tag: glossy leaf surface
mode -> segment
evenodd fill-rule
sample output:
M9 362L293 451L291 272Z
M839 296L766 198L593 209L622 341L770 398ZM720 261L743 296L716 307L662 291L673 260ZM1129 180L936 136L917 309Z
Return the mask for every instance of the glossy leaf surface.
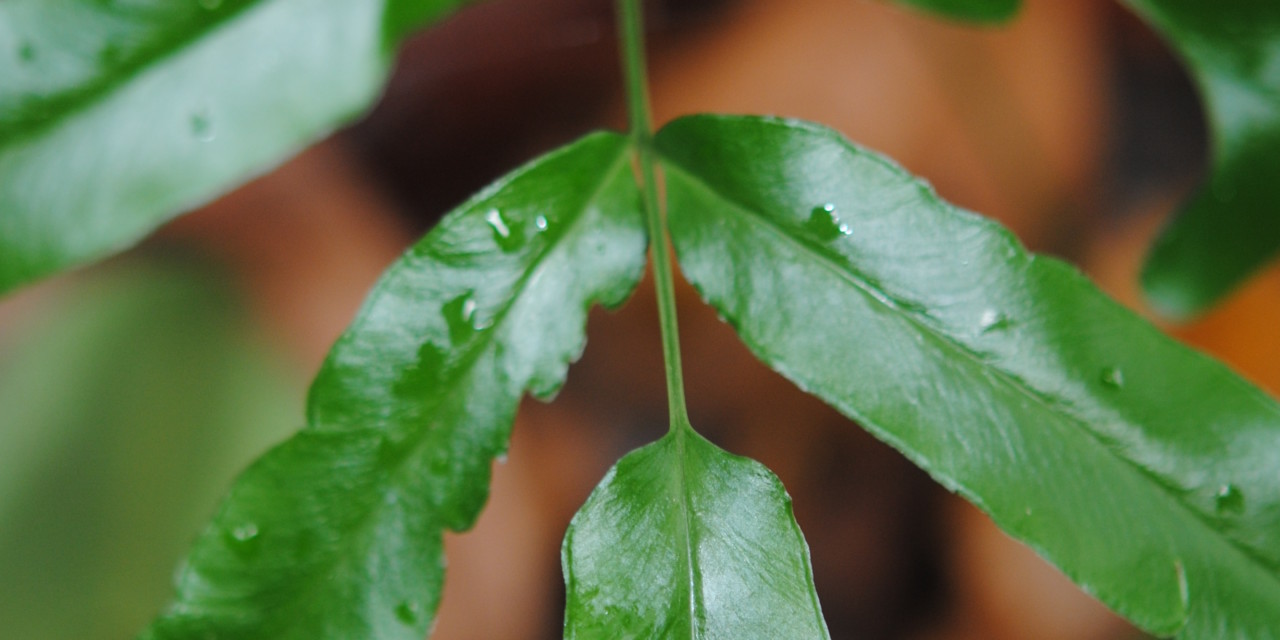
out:
M945 485L982 507L1005 530L1039 551L1089 592L1149 631L1192 639L1277 638L1280 625L1280 406L1220 364L1179 345L1096 290L1088 281L1064 263L1030 254L997 224L956 208L892 163L818 126L774 119L702 116L677 120L660 132L674 245L684 272L762 360L892 444Z
M453 212L384 274L351 327L334 346L310 390L307 428L265 455L243 474L178 576L176 603L142 636L146 638L417 639L426 635L438 604L443 573L442 532L470 528L486 498L491 462L505 450L517 403L526 389L543 396L554 393L583 347L585 315L591 303L621 304L643 271L646 237L629 162L629 142L614 134L597 134L521 169Z
M106 2L98 0L7 0L0 4L0 239L0 293L52 272L125 248L171 216L200 203L273 164L364 109L379 92L399 35L447 13L466 0L210 0Z
M978 23L997 24L1006 22L1015 16L1020 6L1020 0L895 0L899 3L939 14L945 17Z
M563 560L567 592L565 638L576 640L626 638L768 640L829 638L812 582L808 549L792 513L790 499L777 478L759 463L724 452L685 427L624 457L604 478L571 523L563 545Z
M1205 183L1164 230L1152 248L1143 272L1143 285L1155 306L1175 316L1188 316L1214 303L1280 251L1280 114L1280 3L1270 0L1234 0L1230 2L1202 2L1194 0L1126 0L1130 6L1163 34L1183 57L1202 94L1211 133L1212 168Z

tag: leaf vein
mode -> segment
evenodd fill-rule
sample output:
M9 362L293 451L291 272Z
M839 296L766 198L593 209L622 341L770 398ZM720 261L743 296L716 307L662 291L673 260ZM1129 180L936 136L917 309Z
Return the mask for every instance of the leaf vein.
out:
M934 327L915 310L919 305L896 300L892 295L875 287L870 278L850 264L841 264L814 247L794 237L767 213L759 211L716 189L694 173L680 165L677 159L665 156L667 168L674 168L687 180L744 214L742 218L750 221L812 258L814 263L846 281L863 294L897 313L924 335L945 349L955 352L974 368L1040 406L1048 413L1059 415L1088 436L1089 440L1133 471L1148 479L1161 490L1161 494L1186 511L1211 534L1210 538L1225 542L1232 549L1264 567L1274 568L1274 564L1250 547L1216 528L1210 517L1181 499L1179 490L1157 474L1119 452L1107 442L1107 437L1095 431L1086 419L1068 410L1065 404L1051 402L1052 394L1035 389L1015 373L988 364L980 353L976 352L947 333ZM896 165L873 156L875 160L896 173L903 173ZM957 211L961 210L934 196L931 203ZM960 487L974 503L983 504L976 495L964 487ZM1274 571L1267 571L1268 576L1280 587L1280 576ZM1026 250L1019 246L1020 254L1027 255ZM907 450L899 444L898 449Z

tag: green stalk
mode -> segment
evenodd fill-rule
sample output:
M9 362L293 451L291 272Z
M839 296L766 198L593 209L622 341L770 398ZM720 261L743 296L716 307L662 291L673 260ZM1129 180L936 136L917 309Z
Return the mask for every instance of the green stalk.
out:
M644 24L639 0L616 0L631 133L636 150L645 211L649 230L663 348L670 413L670 429L690 428L686 407L681 363L673 276L665 223L656 180L644 47Z

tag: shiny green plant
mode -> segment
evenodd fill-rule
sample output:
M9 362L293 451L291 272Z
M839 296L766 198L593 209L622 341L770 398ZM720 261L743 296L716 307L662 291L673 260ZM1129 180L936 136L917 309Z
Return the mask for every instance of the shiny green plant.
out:
M582 350L588 308L623 304L649 262L654 268L670 401L669 434L618 461L570 524L563 548L568 638L827 638L807 550L780 482L758 463L726 453L697 434L685 411L669 243L681 270L762 361L850 417L976 505L1098 598L1149 632L1195 639L1280 637L1280 405L1212 359L1182 347L1109 299L1065 263L1030 254L998 224L950 205L892 162L816 124L752 116L691 116L650 131L639 3L617 0L631 115L629 133L595 133L525 165L459 207L387 270L320 370L308 395L305 429L261 457L240 477L178 574L175 598L141 638L420 638L431 629L443 582L442 535L471 527L485 501L492 460L503 453L521 396L551 397ZM0 15L0 291L125 247L168 218L235 185L368 106L402 37L467 3L460 0L202 0L198 2L8 0ZM1129 0L1184 55L1206 99L1214 138L1212 177L1157 244L1143 279L1155 301L1176 314L1194 313L1227 292L1280 245L1280 4L1264 1ZM1013 18L1014 0L901 0L955 18L996 23Z

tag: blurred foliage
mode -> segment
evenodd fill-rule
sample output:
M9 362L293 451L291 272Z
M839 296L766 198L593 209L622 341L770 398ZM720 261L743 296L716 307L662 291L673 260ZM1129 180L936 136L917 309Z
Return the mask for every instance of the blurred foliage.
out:
M72 282L18 328L0 336L0 571L0 636L27 640L119 638L132 636L160 607L169 594L172 571L233 477L253 456L300 424L302 388L252 330L244 310L224 284L190 267L133 263L105 268Z
M979 23L998 24L1007 22L1019 11L1020 0L897 0L903 4L913 6L919 9L935 12L943 17Z

